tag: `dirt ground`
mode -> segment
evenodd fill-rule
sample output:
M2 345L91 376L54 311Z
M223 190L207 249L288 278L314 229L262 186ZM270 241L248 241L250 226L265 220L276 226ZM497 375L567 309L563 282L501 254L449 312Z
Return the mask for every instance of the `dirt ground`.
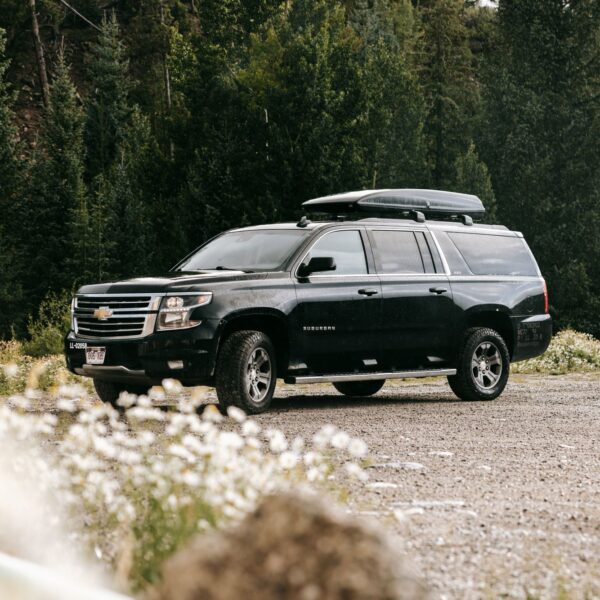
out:
M329 386L279 386L273 411L257 418L263 426L280 427L288 436L301 435L308 437L321 425L331 423L368 442L372 458L368 487L349 490L349 510L378 520L398 535L407 554L430 585L435 598L600 598L600 374L559 376L514 376L502 397L492 402L465 403L457 400L444 381L390 382L372 399L346 399Z
M369 483L346 488L347 481L337 482L343 490L349 510L362 518L375 519L398 538L401 547L426 581L436 599L522 598L563 600L600 598L600 373L585 375L551 376L514 375L502 397L492 402L460 402L443 380L413 380L406 382L389 382L374 398L348 399L337 393L332 386L279 386L269 413L255 417L261 426L279 428L291 439L298 434L308 439L322 426L330 423L367 442L370 452ZM39 409L52 410L51 399L41 399Z

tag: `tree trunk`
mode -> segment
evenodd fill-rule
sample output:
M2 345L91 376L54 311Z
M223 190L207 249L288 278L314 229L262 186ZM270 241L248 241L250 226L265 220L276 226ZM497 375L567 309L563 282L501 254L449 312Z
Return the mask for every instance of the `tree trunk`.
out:
M49 104L50 94L43 48L40 36L36 10L35 0L29 0L29 4L31 12L32 24L32 30L36 55L40 83L43 103L46 108Z

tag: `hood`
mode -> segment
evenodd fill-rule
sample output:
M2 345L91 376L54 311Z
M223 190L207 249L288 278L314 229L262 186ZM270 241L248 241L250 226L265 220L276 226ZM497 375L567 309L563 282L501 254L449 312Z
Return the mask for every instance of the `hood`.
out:
M119 281L85 285L78 290L77 294L96 294L157 293L171 293L197 291L210 291L210 287L217 284L240 281L246 281L261 280L266 278L272 273L245 273L241 271L219 271L183 272L171 272L162 276L144 277L135 278Z

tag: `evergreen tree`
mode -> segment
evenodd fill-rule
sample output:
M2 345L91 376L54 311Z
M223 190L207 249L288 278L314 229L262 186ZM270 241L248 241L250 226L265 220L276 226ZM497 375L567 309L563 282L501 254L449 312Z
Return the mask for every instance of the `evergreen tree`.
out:
M455 163L456 174L455 179L454 190L459 192L477 195L482 201L486 209L486 222L494 222L496 219L496 201L489 172L486 164L480 160L474 143L471 143L466 153L458 157Z
M28 300L36 304L49 292L72 288L75 283L89 277L89 218L85 185L83 180L84 160L83 128L84 118L63 52L59 53L51 89L50 104L44 118L40 139L39 150L33 158L27 196L23 206L21 227L27 242L26 262L27 274L25 284Z
M422 52L422 79L428 106L426 128L429 144L429 155L433 185L441 189L451 183L454 175L454 163L459 155L466 152L471 135L471 124L477 102L478 93L472 66L472 57L469 45L469 35L464 22L465 5L463 0L428 0L421 3L421 15L424 33Z
M90 243L94 258L94 277L98 280L104 280L148 273L152 262L152 226L149 209L151 205L152 195L144 184L145 172L152 167L151 162L155 150L148 120L135 111L130 125L126 130L121 144L117 151L117 158L107 174L99 176L97 193L91 207Z
M553 310L559 326L574 325L600 335L600 324L597 315L600 310L600 239L597 234L600 217L600 94L600 73L598 69L600 16L600 3L593 1L541 3L531 0L505 0L500 3L498 14L498 35L484 73L485 116L479 147L492 175L501 220L509 226L523 230L547 278Z
M21 288L19 280L19 255L16 246L18 239L17 215L18 211L19 193L22 181L22 174L17 155L18 147L18 134L12 109L13 95L7 82L6 77L9 62L5 57L6 40L4 31L0 28L0 216L0 307L0 337L9 333L11 324L19 322Z
M108 19L105 15L102 21L100 33L97 42L91 47L92 58L89 68L89 76L91 84L91 92L87 102L87 118L85 135L87 150L88 173L91 178L100 173L105 173L112 163L118 146L121 142L131 113L131 107L129 101L128 64L123 43L119 40L119 28L114 11Z

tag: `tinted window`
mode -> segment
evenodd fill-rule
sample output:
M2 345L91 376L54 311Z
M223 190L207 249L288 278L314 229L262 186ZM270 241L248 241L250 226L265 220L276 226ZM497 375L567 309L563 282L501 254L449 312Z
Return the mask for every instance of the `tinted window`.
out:
M434 233L448 264L451 275L470 275L472 274L463 257L449 237L446 232L438 231Z
M374 243L374 250L377 268L379 273L385 274L404 273L424 273L425 271L423 262L415 234L409 231L378 230L372 231Z
M229 269L252 270L276 270L282 267L310 232L303 230L282 230L245 230L226 233L216 238L204 246L178 266L178 270L185 271L211 270L220 267Z
M535 263L523 239L519 237L478 234L458 233L448 233L449 237L460 253L473 274L480 275L534 276L538 275Z
M324 273L345 274L367 274L367 267L363 244L361 238L359 231L354 231L348 230L330 233L325 235L316 242L305 262L314 257L333 257L336 265L336 270Z

